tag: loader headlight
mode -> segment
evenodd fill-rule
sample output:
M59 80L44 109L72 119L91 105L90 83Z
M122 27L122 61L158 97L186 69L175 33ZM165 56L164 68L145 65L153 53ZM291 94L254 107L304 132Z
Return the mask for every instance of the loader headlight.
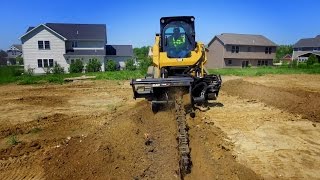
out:
M166 21L163 19L161 19L161 23L164 23Z
M193 22L195 19L192 17L190 20Z

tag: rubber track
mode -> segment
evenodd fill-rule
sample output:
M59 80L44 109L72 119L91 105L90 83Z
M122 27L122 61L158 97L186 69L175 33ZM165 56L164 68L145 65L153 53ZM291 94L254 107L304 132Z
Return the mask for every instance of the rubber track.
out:
M178 144L178 149L180 158L179 162L181 179L187 174L191 172L191 161L190 156L189 141L187 129L185 108L183 106L183 99L181 94L179 92L179 95L176 95L175 102L175 117L177 122L178 132L178 138L177 136Z

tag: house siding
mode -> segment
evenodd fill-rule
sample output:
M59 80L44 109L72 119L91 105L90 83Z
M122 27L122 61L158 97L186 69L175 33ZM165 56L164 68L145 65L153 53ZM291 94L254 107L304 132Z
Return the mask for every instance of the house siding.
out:
M206 67L210 69L217 68L221 68L225 67L224 58L225 49L221 41L215 39L212 43L208 48L209 51L207 55L208 59L206 66Z
M104 49L105 47L105 41L89 41L77 40L73 40L76 41L78 46L74 48L72 46L72 42L74 41L66 41L66 49L70 49L85 48L89 48Z
M218 38L214 38L212 42L208 48L209 49L208 56L208 62L206 66L210 69L215 68L231 68L242 67L242 61L249 61L249 63L253 66L258 66L258 61L260 60L267 61L269 66L272 65L273 60L275 56L276 48L275 46L260 46L238 45L223 45L223 44ZM232 53L232 46L239 46L239 53ZM266 55L265 50L266 47L271 47L271 54L267 53ZM232 64L228 64L228 60L232 60ZM250 46L250 51L249 49Z
M271 46L272 50L271 54L266 54L265 52L265 48L268 46L243 46L245 45L239 46L239 53L232 53L232 46L237 46L235 45L226 45L226 49L225 56L223 57L230 59L252 59L273 59L275 56L276 47L272 47ZM250 52L248 51L249 47L251 48Z
M63 67L64 67L65 71L67 71L69 67L69 65L66 61L63 55L65 54L66 50L65 45L65 41L51 32L45 28L43 27L39 27L21 39L22 41L22 47L24 55L24 68L26 71L29 67L30 68L34 69L34 73L44 73L46 72L42 68L38 68L38 59L52 59ZM38 41L50 41L50 50L39 50L38 47Z

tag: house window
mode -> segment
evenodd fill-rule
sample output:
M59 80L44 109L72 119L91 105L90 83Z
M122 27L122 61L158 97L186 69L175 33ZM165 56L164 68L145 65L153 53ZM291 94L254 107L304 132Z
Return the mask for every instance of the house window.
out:
M228 60L228 65L232 65L232 60Z
M257 66L268 66L268 60L258 60Z
M50 41L44 41L45 47L45 49L50 49Z
M44 48L44 44L43 41L38 41L38 49L43 49Z
M74 47L78 47L78 45L77 41L72 41L72 45L73 49Z
M54 66L53 59L49 59L49 67L53 67Z
M42 60L43 59L38 59L38 68L42 68L43 67Z
M71 64L75 63L74 62L74 59L71 59Z
M239 46L232 46L231 52L234 53L239 53Z
M248 47L248 52L251 52L251 47Z
M271 54L272 52L272 48L270 47L266 47L265 50L265 54Z
M43 63L44 67L48 67L48 59L43 59Z

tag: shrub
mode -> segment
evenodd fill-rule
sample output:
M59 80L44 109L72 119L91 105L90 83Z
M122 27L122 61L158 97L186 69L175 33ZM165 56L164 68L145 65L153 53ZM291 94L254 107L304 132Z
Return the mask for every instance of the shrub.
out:
M9 135L8 143L11 145L17 145L19 142L20 144L20 142L16 136L15 135L11 135L10 137Z
M308 65L306 63L302 62L301 61L298 65L298 68L302 68L303 69L308 67Z
M69 72L72 73L80 73L82 72L84 67L83 63L80 59L76 59L76 61L70 64Z
M312 56L311 54L306 62L307 65L310 66L317 62L318 60L316 56L317 55L312 54Z
M106 71L116 71L117 69L117 65L115 61L113 60L107 60L106 65L105 64L106 68L105 66Z
M128 59L125 64L126 70L130 70L131 71L136 70L135 61L132 59Z
M296 59L292 61L290 65L292 66L290 67L296 68L298 65L298 61Z
M101 71L101 63L98 59L94 58L90 60L86 67L87 72L97 72Z
M55 64L52 70L52 73L55 74L64 74L64 67L60 67L62 66L56 62L55 63Z
M16 63L20 65L23 65L24 64L23 59L21 56L17 56L19 57L16 57Z
M315 63L314 62L313 67L318 68L320 68L320 63Z
M25 72L26 75L31 76L34 74L34 68L31 68L30 65L28 65L27 70Z
M43 69L46 75L47 74L51 74L52 70L52 68L50 67L44 67Z

